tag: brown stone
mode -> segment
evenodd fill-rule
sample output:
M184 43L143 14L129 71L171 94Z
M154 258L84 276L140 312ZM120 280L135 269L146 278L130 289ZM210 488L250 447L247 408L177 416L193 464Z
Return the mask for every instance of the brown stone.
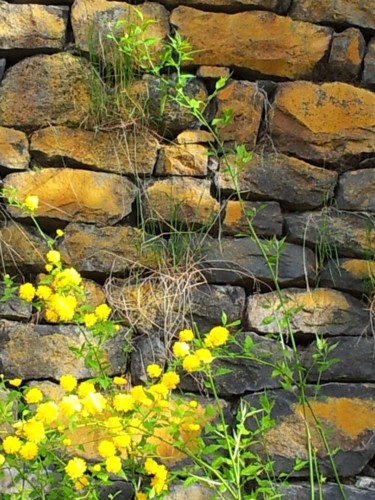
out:
M326 287L334 288L360 296L363 294L371 294L373 290L373 286L372 283L375 278L375 261L368 259L337 259L333 260L329 260L321 271L319 282L321 286Z
M236 12L253 9L262 9L274 11L278 13L286 13L292 0L184 0L183 4L186 6L193 7L204 10L230 12ZM182 4L181 0L160 0L160 3L168 7L177 7Z
M13 297L5 301L0 301L0 318L5 319L17 321L27 321L30 319L32 310L31 304L24 301L20 299L16 293ZM5 286L2 284L0 284L0 297L4 297Z
M270 130L275 147L281 151L291 153L304 159L335 164L349 160L353 161L361 155L375 152L375 96L372 92L343 83L326 83L319 85L307 82L280 83L270 114Z
M13 129L2 127L0 127L0 166L4 167L8 169L21 170L28 169L30 157L28 149L29 145L27 137L23 132Z
M285 229L289 241L296 243L313 247L320 254L319 261L323 260L331 256L355 257L362 258L366 256L371 256L375 249L375 223L372 217L363 213L358 214L338 211L334 209L325 209L321 211L311 212L306 212L302 214L284 214Z
M362 80L363 85L371 89L375 89L375 37L369 42L364 60L364 66Z
M39 208L35 211L36 216L52 218L64 221L82 221L95 223L101 225L114 224L130 213L137 191L136 186L125 178L114 174L92 172L84 170L56 168L56 169L45 168L40 170L11 174L4 179L4 187L16 187L18 200L23 200L29 195L36 195L39 199ZM23 213L17 208L9 206L8 211L14 216L27 218L27 214Z
M51 5L47 6L33 5L12 5L5 2L1 2L0 7L0 51L10 51L14 52L15 49L39 50L48 49L54 49L63 50L65 41L65 35L68 19L68 9Z
M275 200L288 207L295 209L315 208L332 196L337 180L337 173L313 166L303 161L282 154L268 153L261 154L253 153L250 162L238 167L237 183L242 197L249 200ZM232 176L228 171L226 164L223 160L215 180L217 187L226 196L236 194L236 187ZM236 174L235 159L232 155L228 155L228 161L233 169L233 173Z
M123 273L134 267L150 269L158 267L162 256L162 243L158 242L140 230L130 226L104 227L99 228L94 225L71 223L64 229L64 238L59 240L58 247L62 255L65 264L74 266L80 272L108 275L112 273L118 274Z
M213 223L218 216L220 211L220 205L218 201L212 197L210 192L211 184L210 180L200 180L192 178L181 178L175 177L150 183L146 188L145 193L145 202L148 215L159 220L189 224L209 225Z
M277 292L253 295L249 297L247 311L247 318L249 330L264 334L280 334L280 324L285 315L285 311L289 312L290 325L294 335L315 336L335 336L340 335L359 336L365 333L369 327L369 312L365 310L365 304L349 295L338 291L324 288L317 288L310 290L302 290L295 288L282 290L282 300L285 308L281 306L280 298ZM287 337L289 333L287 327L282 327L281 333ZM274 319L268 322L270 318Z
M367 211L375 212L375 168L374 168L346 172L341 175L339 180L337 193L336 195L337 207L344 210Z
M0 58L0 82L1 82L5 69L6 65L6 61L5 58Z
M215 141L213 134L207 131L203 130L185 130L179 134L176 138L176 143L181 145L188 144L211 143Z
M298 2L294 1L288 14L293 18L311 22L322 23L330 23L336 25L345 25L343 26L353 25L368 29L375 30L375 0L352 0L349 2L346 0L299 0Z
M226 205L225 216L222 226L223 234L234 235L244 234L249 235L249 223L252 225L258 236L269 237L282 235L283 223L283 218L281 212L280 205L276 202L242 202L235 200L229 200Z
M208 154L208 150L205 146L198 144L189 144L185 145L175 145L165 146L161 149L156 166L155 173L157 175L163 176L170 175L203 177L207 175L208 169L208 162L209 158Z
M162 43L169 33L168 12L163 6L153 2L146 2L145 4L133 6L128 3L115 1L99 0L75 0L71 12L71 19L76 45L80 50L88 52L90 45L108 60L114 57L117 61L120 55L118 48L113 42L108 39L108 34L121 34L124 29L124 25L116 31L115 24L120 20L126 23L139 24L150 20L154 21L147 28L144 33L144 38L156 38L156 43L148 47L149 54L153 55L159 52L162 46ZM137 11L143 15L143 21L140 21Z
M88 71L88 65L85 60L67 53L59 53L52 55L37 55L23 60L12 67L7 71L0 88L0 125L29 129L34 129L49 125L78 125L87 117L89 110Z
M216 79L225 78L229 78L230 76L230 69L225 67L215 66L210 66L206 65L204 66L200 66L197 70L197 76L201 78Z
M359 29L350 28L342 32L334 34L328 63L330 71L334 79L339 79L343 81L354 81L358 76L361 68L366 46L365 40Z
M243 144L253 149L256 143L258 133L262 115L264 102L264 95L258 88L257 84L245 81L231 80L223 89L219 90L216 100L217 102L217 110L216 117L220 119L225 111L230 110L231 116L231 120L227 125L221 126L217 125L218 135L222 141L234 141L238 144Z
M251 12L243 12L236 14L219 14L201 11L183 6L181 6L172 11L171 22L182 36L188 39L196 53L192 54L193 63L200 65L230 66L254 71L256 74L294 79L311 77L318 63L323 59L330 45L332 29L300 22L268 12L261 11Z
M158 142L152 135L145 132L135 133L131 131L116 132L93 132L80 129L74 129L63 127L49 127L32 133L30 149L32 156L39 164L54 167L81 167L90 169L134 176L139 175L151 175L157 158Z

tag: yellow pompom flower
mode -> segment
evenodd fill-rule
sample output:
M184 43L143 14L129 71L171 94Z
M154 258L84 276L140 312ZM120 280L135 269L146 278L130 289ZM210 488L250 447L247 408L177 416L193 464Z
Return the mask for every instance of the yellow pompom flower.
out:
M55 275L53 285L55 289L80 285L82 281L81 275L73 268L66 268Z
M196 400L192 400L189 402L189 406L192 408L196 409L198 406L198 402Z
M82 405L77 395L70 395L62 398L58 405L60 410L63 415L68 417L73 415L76 413L80 413L82 409Z
M102 413L105 408L107 403L106 399L102 394L95 392L89 392L82 401L83 409L85 411L90 415L94 415L98 413Z
M144 467L146 474L151 475L152 475L156 474L157 468L158 470L159 465L155 460L149 457L150 458L147 458L145 462Z
M211 352L210 350L205 348L200 348L202 349L197 349L195 352L195 356L197 356L200 361L205 364L209 364L213 361L213 357Z
M89 328L93 326L97 323L98 319L96 315L93 313L87 313L89 314L85 314L83 318L83 321L86 327Z
M52 291L50 287L46 285L39 285L36 290L36 295L39 299L43 300L47 300L51 297L52 293Z
M23 204L24 207L31 212L33 212L38 209L39 204L39 200L38 196L34 195L30 195L26 197Z
M33 387L27 391L25 395L25 399L28 404L34 404L38 403L43 400L43 395L42 391L38 388L37 387Z
M191 423L189 424L188 425L188 429L191 431L195 432L200 430L200 426L199 424L195 424Z
M5 456L2 454L0 454L0 468L5 462Z
M172 350L174 355L179 358L182 358L188 355L190 351L190 347L188 343L184 342L174 342Z
M103 458L107 458L115 455L116 453L116 448L113 442L112 442L108 440L103 440L99 443L98 447L98 451L101 457Z
M108 457L105 461L105 466L108 473L111 473L116 474L120 471L122 467L121 458L118 456L110 456L112 457Z
M134 406L134 400L131 394L118 394L114 396L113 401L113 405L116 410L120 412L127 412L132 410Z
M36 413L37 419L46 424L50 424L58 419L58 407L56 403L52 402L47 402L39 405Z
M101 304L95 308L95 314L99 320L104 321L108 319L111 313L111 308L106 304Z
M46 257L48 262L54 265L56 265L61 261L61 257L60 252L59 252L56 250L49 250L51 251L47 252Z
M56 312L60 320L60 321L67 322L72 320L74 316L77 305L77 301L76 297L72 295L64 296L56 293L51 297L50 304L50 308Z
M164 491L168 489L167 482L167 470L165 466L163 465L159 465L156 472L154 476L151 480L151 485L154 489L156 494L160 494Z
M15 387L19 387L21 385L22 381L22 379L20 378L15 378L13 379L12 379L8 381L10 385L14 386Z
M18 452L20 450L21 446L21 442L19 438L15 436L7 436L3 441L3 449L6 454L14 454Z
M25 283L19 286L19 297L27 302L30 302L34 299L36 291L34 286L30 283Z
M154 398L158 400L162 398L166 398L168 396L169 390L164 384L160 383L159 384L155 384L150 387L149 389L149 393L151 393Z
M113 441L116 447L119 449L129 448L131 444L131 438L129 434L119 434L113 438Z
M65 391L70 392L74 390L77 386L77 379L73 375L67 374L62 376L61 376L59 381L60 385Z
M20 448L19 452L21 457L25 460L33 460L38 454L38 446L33 442L27 442Z
M47 263L45 266L45 270L48 272L51 272L53 270L53 266L51 264Z
M191 342L194 338L194 332L190 329L185 329L179 332L179 340L182 342Z
M124 377L116 376L113 379L113 383L116 385L124 385L128 382L127 381Z
M87 469L87 465L85 460L81 458L75 457L71 459L70 459L65 468L66 473L72 480L76 480L82 477L86 471Z
M60 229L57 229L56 232L56 236L59 238L63 236L64 235L64 231Z
M83 381L85 382L80 383L78 387L78 394L80 398L82 398L86 397L89 393L94 392L95 392L95 386L92 382L88 381Z
M217 327L212 328L204 340L204 343L206 346L211 348L220 346L226 343L228 339L230 331L226 328L221 326L217 326Z
M48 308L48 309L45 310L44 315L45 318L48 322L53 323L57 323L59 320L59 318L56 312Z
M135 386L130 389L130 393L134 401L134 402L143 404L147 405L150 400L151 403L151 401L148 397L142 385L138 385L136 386Z
M188 373L196 371L200 369L200 361L198 357L194 354L193 354L186 356L183 361L182 365L185 371L190 372Z
M101 466L100 464L96 464L92 466L92 471L96 472L100 472L101 470Z
M175 372L168 372L163 375L163 376L161 380L161 383L166 386L169 390L171 390L175 389L178 385L180 381L180 376Z
M73 441L69 438L64 438L62 441L63 446L67 447L71 446L72 442Z
M75 489L75 490L79 491L83 489L89 484L89 479L85 476L83 476L77 480L74 485Z
M135 500L147 500L147 494L146 494L143 492L140 491L136 493L136 495Z
M150 364L149 366L148 364L146 371L147 371L147 375L151 378L157 378L161 375L162 371L161 367L159 365L155 364Z
M36 443L38 443L45 439L45 431L43 423L38 421L34 419L30 419L22 425L22 433L26 436L27 440Z

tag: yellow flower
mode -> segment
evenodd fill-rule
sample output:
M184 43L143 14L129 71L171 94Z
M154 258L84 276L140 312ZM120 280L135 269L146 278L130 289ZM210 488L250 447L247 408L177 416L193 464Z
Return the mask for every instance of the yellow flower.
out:
M175 389L178 385L180 381L180 379L179 375L175 372L168 372L163 375L163 376L161 380L161 383L166 386L169 390L171 390Z
M112 473L114 474L118 473L121 469L122 467L121 458L118 456L110 456L112 457L108 457L105 461L105 466L108 473Z
M101 457L106 458L113 456L116 454L116 448L112 441L107 440L103 440L99 443L98 447L98 451Z
M81 275L73 268L67 268L62 271L56 274L53 284L55 289L80 285L82 281Z
M95 314L93 313L87 313L89 314L85 314L83 320L86 327L89 328L95 325L95 324L98 320Z
M82 409L82 405L77 395L70 395L62 398L62 399L59 403L59 408L61 412L64 416L70 416L76 413L79 413Z
M62 376L61 376L59 381L60 385L65 391L70 392L74 390L76 388L77 384L77 379L73 375L67 374Z
M208 349L202 348L196 350L195 354L201 362L205 364L209 364L213 361L213 357L211 351Z
M167 470L165 466L163 465L159 465L157 470L154 476L151 480L151 485L154 489L156 494L160 494L164 491L168 489L167 484Z
M151 378L157 378L161 375L162 371L161 367L159 365L155 364L151 364L147 366L147 375Z
M50 250L46 255L47 261L52 264L56 265L61 261L61 257L60 252L59 252L55 250Z
M62 442L63 446L67 447L71 445L72 443L71 439L70 438L66 438L62 440Z
M116 385L124 385L128 382L127 381L124 377L116 376L113 379L113 383Z
M52 291L50 287L46 285L39 285L36 290L36 295L39 299L44 300L48 300L52 294Z
M36 415L38 419L39 420L44 423L49 424L57 420L58 416L58 406L53 402L47 402L39 405L37 409Z
M50 308L56 312L60 320L64 322L70 321L73 319L76 307L77 307L77 301L76 297L72 295L64 296L56 293L51 297L50 302Z
M116 447L120 449L125 448L129 448L131 444L131 438L129 434L122 434L115 436L113 439L113 441Z
M86 397L82 400L83 408L88 414L93 415L103 412L107 402L105 398L102 394L95 392L89 392Z
M123 429L121 417L116 416L111 416L113 417L109 417L105 422L105 426L111 430L113 432L118 432Z
M89 484L89 480L86 476L82 476L82 477L78 479L75 483L74 488L75 486L75 490L79 491L83 489Z
M78 387L78 394L80 398L84 398L85 397L91 392L95 392L95 387L93 383L89 381L85 381L81 383L80 383Z
M161 383L157 384L155 384L150 387L148 392L152 394L154 398L158 400L162 398L166 398L168 395L169 391L168 387Z
M73 480L79 479L83 476L87 469L87 465L84 459L76 457L72 458L74 459L70 459L65 468L65 471L69 477Z
M92 470L95 472L100 472L101 470L101 466L100 464L96 464L92 466Z
M172 349L173 353L176 357L180 358L184 357L189 354L190 350L190 345L185 342L175 342Z
M120 412L127 412L132 410L134 406L134 400L131 394L118 394L114 396L113 401L113 405L116 410Z
M36 387L32 387L34 388L29 389L25 395L25 399L28 404L34 404L38 403L43 400L43 395L42 391L38 388Z
M134 402L144 404L147 406L152 402L148 397L144 389L141 385L136 385L138 386L135 386L130 389L130 393L134 400Z
M190 407L195 409L196 408L198 407L198 402L195 400L191 400L189 403L189 405Z
M3 448L5 453L10 454L14 454L18 452L20 450L21 446L21 442L19 438L15 436L8 436L4 439L3 444Z
M179 340L182 342L189 342L193 340L194 338L194 333L192 330L188 329L183 329L185 330L180 331L179 336Z
M145 470L146 474L151 475L152 475L156 474L157 468L158 470L159 465L155 460L151 458L147 458L144 465Z
M64 234L63 230L59 229L56 230L56 235L58 238L63 236Z
M195 424L191 423L189 424L188 425L188 429L191 431L198 431L200 430L200 426L199 424Z
M99 320L100 320L104 321L108 319L111 313L111 308L106 304L101 304L95 308L95 314Z
M44 315L46 320L51 323L57 323L59 320L59 318L56 312L50 309L46 309Z
M0 454L0 468L5 462L5 456L2 454Z
M19 286L19 297L27 302L31 302L34 299L36 291L34 286L30 283L26 283Z
M143 492L139 491L136 494L135 500L147 500L148 497L146 496L148 495Z
M12 379L8 381L10 385L14 386L15 387L19 387L21 385L22 381L22 379L20 378L15 378L13 379Z
M52 265L47 263L45 266L45 270L48 272L51 272L53 268L53 267Z
M23 434L25 435L28 440L35 443L39 443L41 441L45 438L45 431L43 423L35 420L36 419L31 419L29 420L23 424L22 429Z
M215 347L220 346L226 343L228 339L229 335L229 330L226 328L221 326L217 326L217 327L212 328L206 337L204 341L204 344L208 347Z
M33 442L27 442L21 447L19 452L21 457L25 460L33 460L38 454L38 446Z
M198 357L194 354L193 354L186 356L183 361L182 365L185 371L189 372L193 372L199 370L200 368L200 361Z
M27 196L23 204L24 207L31 212L33 212L38 209L39 204L39 200L38 196L32 195L28 195L30 196Z

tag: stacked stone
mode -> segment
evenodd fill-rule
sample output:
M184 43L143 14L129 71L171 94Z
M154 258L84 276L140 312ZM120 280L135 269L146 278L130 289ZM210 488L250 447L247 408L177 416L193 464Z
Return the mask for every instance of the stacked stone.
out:
M243 144L254 153L237 174L244 210L255 213L252 225L260 238L277 237L282 254L276 271L285 301L297 310L291 320L312 385L320 377L312 363L317 334L327 339L328 345L338 344L332 355L339 360L321 375L323 401L314 401L313 385L308 389L315 412L330 428L329 444L340 449L334 459L341 478L354 483L345 487L348 498L372 498L375 479L364 481L360 474L375 478L373 463L375 409L374 318L364 297L375 271L375 0L275 0L161 0L137 5L146 19L155 19L147 34L165 40L173 28L190 41L194 52L188 66L197 72L188 89L192 97L204 100L219 76L231 74L228 84L218 92L212 116L231 108L234 119L219 132L226 145ZM122 352L124 331L108 347L111 375L131 369L134 381L144 377L136 360L140 350L153 361L165 362L164 319L157 302L161 292L155 284L151 301L148 282L136 291L124 278L137 266L149 273L161 267L155 240L136 224L141 214L150 221L156 212L163 221L156 243L163 249L168 243L161 237L170 223L207 230L208 236L194 248L201 284L193 287L184 314L204 331L218 324L223 310L230 321L240 318L244 332L237 336L242 343L250 336L258 354L270 353L276 363L280 356L279 343L264 336L278 333L274 323L264 321L270 310L279 315L279 297L261 251L251 239L237 237L249 231L233 181L223 160L214 160L208 155L212 136L176 105L171 103L157 132L118 127L95 130L85 125L90 112L90 69L88 39L92 25L104 41L113 21L131 16L134 7L120 0L29 1L0 2L0 163L3 186L16 188L19 198L33 193L41 199L37 217L48 232L62 227L65 232L59 248L66 264L74 265L100 294L101 286L109 276L114 277L106 288L108 298L118 302L142 299L151 316L125 317L136 332L149 334L134 339L136 350L128 367ZM72 342L84 342L73 326L27 325L32 311L16 300L0 306L2 326L0 358L4 375L30 380L57 379L63 369L83 379L91 374L68 350ZM304 456L305 443L298 401L271 376L272 370L257 362L220 363L232 371L217 380L220 395L231 400L243 397L255 404L264 388L276 399L272 414L278 423L267 439L276 470L290 470L295 457ZM0 233L3 272L35 274L43 270L45 247L40 237L20 211L7 206ZM141 82L150 95L151 109L157 110L161 99L156 78ZM285 492L285 498L309 498L308 487L298 483ZM325 449L317 449L323 475L333 476ZM329 499L342 498L334 484L325 485L325 493ZM172 305L172 319L177 325L182 305ZM188 377L182 382L187 390L198 390Z

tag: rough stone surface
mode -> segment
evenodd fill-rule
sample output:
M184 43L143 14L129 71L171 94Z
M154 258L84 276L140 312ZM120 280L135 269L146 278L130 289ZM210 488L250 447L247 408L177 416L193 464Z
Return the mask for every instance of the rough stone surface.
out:
M269 12L243 12L236 14L216 14L204 12L184 6L180 6L173 10L171 16L171 24L177 27L178 32L184 37L188 38L192 45L193 50L198 50L192 55L194 64L228 66L250 70L257 74L294 79L311 77L316 67L326 54L331 40L332 29L307 23L296 22L288 18L279 16Z
M114 481L109 485L101 487L99 491L99 500L107 500L111 498L118 498L122 500L132 500L134 497L134 489L132 485L124 481L120 481L116 480L118 481Z
M375 37L369 42L364 60L364 66L362 78L362 84L366 87L371 89L375 89Z
M1 82L0 93L0 125L28 129L35 129L49 125L61 125L78 126L87 116L89 111L88 64L83 58L76 57L68 53L60 53L52 55L38 55L24 59L9 69Z
M321 272L319 282L321 286L335 288L350 293L361 296L362 294L371 292L372 286L372 280L375 275L375 261L356 259L334 259L328 261Z
M0 58L0 82L1 82L5 69L6 65L6 61L5 58Z
M285 230L290 242L311 246L321 253L327 251L331 255L337 255L345 257L356 257L361 258L371 255L375 248L375 221L367 214L363 213L357 214L345 212L341 212L333 209L326 209L316 212L306 212L299 214L284 214Z
M35 211L36 216L52 218L64 221L81 222L90 222L103 225L116 223L131 212L137 189L135 185L125 178L113 174L74 169L54 169L46 168L38 171L32 171L10 174L4 180L4 187L14 187L17 191L17 196L21 201L31 194L39 197L39 208ZM8 211L13 215L19 217L27 217L27 214L23 213L17 208L9 206Z
M180 133L176 138L176 143L182 145L197 144L202 143L204 144L209 143L213 143L215 140L213 134L207 131L201 130L196 130L186 130Z
M366 47L366 42L361 32L358 29L350 28L342 32L334 34L328 63L330 71L334 79L351 82L357 79L360 71Z
M363 382L369 383L375 382L374 359L374 340L371 334L370 336L350 337L335 337L327 339L327 344L329 347L336 345L333 351L328 354L325 361L335 361L320 374L314 361L313 356L317 352L316 342L314 342L303 352L301 362L309 371L308 381L311 383L319 381L352 382L358 383Z
M15 296L5 302L0 302L0 318L5 319L17 321L26 321L30 319L31 315L31 304L27 303L19 298L16 294ZM2 297L4 292L4 286L0 283L0 297Z
M375 388L373 384L338 384L332 383L320 386L318 398L315 397L315 387L308 388L307 394L312 410L323 426L330 450L338 449L334 459L338 473L342 477L353 476L359 473L374 454ZM274 460L274 471L278 472L292 470L296 457L307 460L305 427L302 408L298 401L297 396L291 392L281 391L268 391L267 395L270 400L275 399L275 403L270 416L276 420L276 427L267 432L265 439L268 456ZM309 425L312 431L312 444L317 451L320 473L332 477L332 468L319 435L315 427L312 415L308 412L307 417ZM257 394L244 397L253 406L259 405ZM256 423L249 419L247 423L248 427L253 428ZM308 469L296 474L308 476Z
M206 241L204 256L201 260L202 269L209 283L218 284L225 284L252 286L268 284L273 285L271 274L262 254L256 243L248 238L235 239L223 237L220 241L211 239ZM278 266L278 274L279 284L283 287L305 285L306 279L312 280L314 276L315 257L313 251L294 245L286 244L283 248ZM269 256L274 255L274 250L270 249Z
M14 222L10 222L0 229L0 246L4 271L10 274L16 270L18 274L26 271L41 272L44 268L45 261L44 256L47 251L47 246L35 228L24 227Z
M229 200L226 205L225 216L222 225L223 233L228 235L249 234L249 229L248 222L250 221L254 229L258 236L266 237L281 236L283 229L283 218L279 203L275 202L242 202L235 200Z
M144 21L151 20L157 21L150 24L143 34L145 38L155 38L159 40L153 46L149 48L151 54L155 54L160 50L163 39L169 34L168 13L164 7L154 2L147 2L142 5L133 6L123 2L100 0L93 2L90 0L75 0L71 13L71 20L76 44L79 49L88 52L90 43L100 52L106 49L106 56L110 57L108 50L113 49L118 59L118 49L113 43L108 41L107 36L115 31L115 23L120 20L131 23L135 23L139 22L139 18L136 13L136 9L142 13Z
M1 324L0 339L0 359L1 369L6 378L19 377L24 380L41 379L53 379L57 380L64 374L68 373L80 378L87 378L94 375L85 365L84 360L76 357L69 347L81 347L85 340L80 328L70 325L66 326L62 325L38 325L10 322L3 320ZM126 357L122 349L124 341L125 331L120 331L116 337L107 342L104 347L107 353L107 360L109 364L108 375L125 372Z
M261 334L274 333L279 333L279 323L285 315L285 310L290 311L290 322L291 328L295 335L303 336L313 336L317 335L328 336L346 335L351 336L359 336L367 332L370 326L370 319L369 312L363 302L349 295L338 291L325 288L317 288L309 291L292 288L281 291L285 308L281 307L280 301L277 291L263 294L257 294L249 297L247 309L247 327ZM287 336L287 329L283 328L283 333ZM274 318L271 322L267 322L270 317Z
M375 168L374 168L345 172L340 177L336 196L337 208L344 210L349 210L375 212Z
M332 164L342 163L346 160L351 162L351 169L359 160L361 155L375 153L375 94L364 89L358 88L348 84L339 82L318 84L307 82L280 83L269 117L271 134L276 148L281 151L295 155L305 159Z
M283 497L287 500L311 500L311 492L310 487L306 484L292 484L285 488L282 488ZM345 494L345 498L348 500L373 500L373 492L353 486L343 484L342 487ZM322 497L331 500L342 500L343 496L337 484L332 483L322 484ZM320 494L316 488L315 495Z
M146 372L147 366L155 363L164 368L167 356L166 350L164 344L160 339L158 335L144 335L134 340L133 348L131 356L131 361L130 368L132 379L132 384L135 385L150 382L150 380Z
M231 12L236 12L244 10L257 9L262 9L274 11L278 13L286 13L292 0L184 0L183 4L186 6L193 7L204 10ZM181 0L160 0L160 3L168 7L177 7L182 4Z
M0 166L8 169L21 170L28 168L30 159L29 150L29 145L27 137L23 132L10 128L0 127Z
M10 51L14 53L14 49L24 49L37 51L41 52L45 49L63 50L65 41L65 35L68 19L68 11L65 7L33 5L12 5L5 2L1 2L0 7L0 53L4 51Z
M197 70L197 76L201 78L212 79L216 80L222 78L229 78L230 76L230 68L219 66L214 66L202 65L204 66L199 66Z
M375 0L352 0L349 2L345 0L299 0L298 2L294 1L288 14L293 18L311 22L324 23L330 23L336 25L342 25L346 26L351 24L363 28L375 30Z
M210 192L211 184L210 180L201 180L190 178L174 177L152 182L145 188L145 205L147 214L160 220L175 222L183 222L187 224L193 224L206 225L213 223L219 214L220 208L220 204L216 199L212 197Z
M207 175L208 169L208 162L209 160L207 147L200 144L187 144L185 145L169 145L162 147L162 148L159 154L158 161L156 165L155 174L161 176L175 175L176 176L188 176L203 177Z
M318 207L328 198L332 196L337 179L337 173L321 168L312 166L305 162L282 154L254 154L249 163L239 169L237 180L241 195L244 199L257 200L276 200L288 208L297 209L305 209ZM232 176L226 170L226 165L221 161L220 170L216 177L216 184L225 196L235 194L236 191ZM234 163L234 159L229 155L229 164Z
M167 500L216 500L217 496L216 492L210 489L199 484L192 484L185 488L182 484L172 484L169 490L165 495L164 499Z
M64 230L64 237L59 243L59 249L62 254L64 261L67 265L73 265L79 272L106 274L114 273L119 274L126 272L136 264L140 267L144 266L148 268L157 267L161 256L160 245L148 239L146 234L136 228L125 226L99 228L92 225L71 223Z
M30 149L33 158L41 165L55 167L78 167L127 175L151 175L157 158L158 142L152 135L145 133L135 133L130 130L122 132L93 132L80 129L74 129L63 127L49 127L32 133Z
M219 136L222 141L234 141L238 144L245 144L250 150L255 147L263 110L264 100L264 96L261 92L256 83L239 80L230 80L227 85L218 92L216 100L217 102L217 110L216 117L220 118L225 110L231 110L232 118L229 124L217 127Z

